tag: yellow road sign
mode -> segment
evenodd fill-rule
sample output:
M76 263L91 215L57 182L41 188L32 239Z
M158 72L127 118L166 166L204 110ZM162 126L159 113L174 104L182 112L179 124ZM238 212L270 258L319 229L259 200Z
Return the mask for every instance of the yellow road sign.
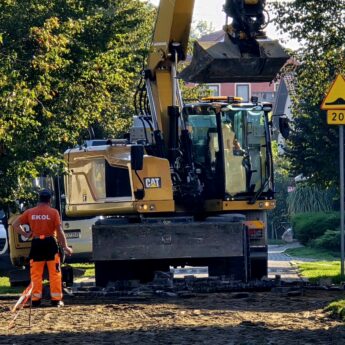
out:
M331 87L321 106L321 109L326 110L345 110L345 81L344 76L340 75L338 75Z
M327 124L332 125L345 125L345 110L328 110L327 113Z

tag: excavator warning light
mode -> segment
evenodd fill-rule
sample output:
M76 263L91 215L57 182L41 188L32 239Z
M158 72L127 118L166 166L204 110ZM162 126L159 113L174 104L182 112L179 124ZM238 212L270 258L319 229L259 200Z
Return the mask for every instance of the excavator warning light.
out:
M259 0L245 0L245 4L248 5L254 5L258 4Z
M242 103L243 101L243 97L239 97L229 96L227 100L229 104L230 102L231 104L235 103Z
M216 102L220 102L235 103L239 103L243 102L243 98L242 97L226 96L207 96L209 97L205 97L201 98L201 102L205 102L209 103Z
M227 97L225 96L207 96L209 97L204 97L200 99L202 100L200 101L209 103L212 102L225 102L227 101Z

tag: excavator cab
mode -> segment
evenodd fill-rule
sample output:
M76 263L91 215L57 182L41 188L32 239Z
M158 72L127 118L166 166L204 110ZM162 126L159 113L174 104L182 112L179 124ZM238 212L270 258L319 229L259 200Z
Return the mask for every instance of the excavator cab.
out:
M183 110L183 116L190 134L192 145L192 152L196 169L200 180L204 187L204 199L215 198L237 200L251 200L257 193L264 194L268 197L271 196L270 183L272 179L271 158L268 148L269 133L268 120L261 104L241 103L230 103L199 103L186 105ZM217 110L220 106L222 111Z

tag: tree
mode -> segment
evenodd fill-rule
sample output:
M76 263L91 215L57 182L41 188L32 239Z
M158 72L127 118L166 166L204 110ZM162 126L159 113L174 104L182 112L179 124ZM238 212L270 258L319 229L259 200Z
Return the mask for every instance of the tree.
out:
M204 36L209 34L215 31L215 29L212 23L210 23L204 20L199 20L197 21L193 21L191 29L190 38L191 41L194 41L199 39Z
M96 123L107 136L119 135L126 131L133 113L132 101L136 83L151 36L154 16L154 8L146 2L135 0L8 0L0 2L0 184L0 202L4 203L27 196L32 178L47 173L63 170L62 155L66 148L73 146L87 134L87 128Z
M327 188L337 184L338 178L338 133L337 128L326 124L326 112L320 110L320 105L330 84L338 73L345 73L345 2L337 0L320 1L316 0L295 0L290 2L275 3L276 16L275 20L282 33L289 33L290 37L299 41L301 46L295 57L299 62L299 66L296 71L296 95L293 99L292 113L294 118L293 129L285 154L291 163L291 174L295 175L302 174L310 179L307 181Z
M180 79L180 86L183 98L187 102L199 100L203 97L210 96L211 93L207 86L203 84L196 84L186 83ZM193 46L195 41L206 35L211 33L215 30L212 24L206 21L202 20L192 22L188 46L188 55L191 57L193 54ZM181 72L190 62L188 58L187 61L180 64L179 69Z
M288 175L288 171L289 167L287 163L283 158L278 152L278 145L277 141L272 141L272 150L274 166L275 197L276 203L276 207L272 211L267 213L268 219L268 225L269 233L272 239L276 239L274 237L277 232L276 230L286 228L282 226L289 222L288 207L287 201L288 193L288 187L293 185L293 179Z

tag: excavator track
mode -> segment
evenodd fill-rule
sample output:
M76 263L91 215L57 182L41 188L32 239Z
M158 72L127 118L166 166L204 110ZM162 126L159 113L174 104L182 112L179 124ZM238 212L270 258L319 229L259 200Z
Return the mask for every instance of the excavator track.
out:
M160 297L169 298L190 298L201 294L224 293L231 293L238 294L236 298L243 298L248 297L248 293L257 292L271 292L292 297L303 295L305 291L313 290L328 291L344 291L345 287L341 285L337 286L324 286L313 284L303 280L289 281L280 280L280 275L273 279L252 280L246 283L228 278L224 277L218 277L198 278L194 276L188 276L176 279L172 277L172 274L164 272L157 272L153 281L145 284L143 284L136 280L118 281L109 283L107 287L96 287L93 282L88 282L78 284L74 287L65 289L65 294L67 298L86 299L147 299Z

